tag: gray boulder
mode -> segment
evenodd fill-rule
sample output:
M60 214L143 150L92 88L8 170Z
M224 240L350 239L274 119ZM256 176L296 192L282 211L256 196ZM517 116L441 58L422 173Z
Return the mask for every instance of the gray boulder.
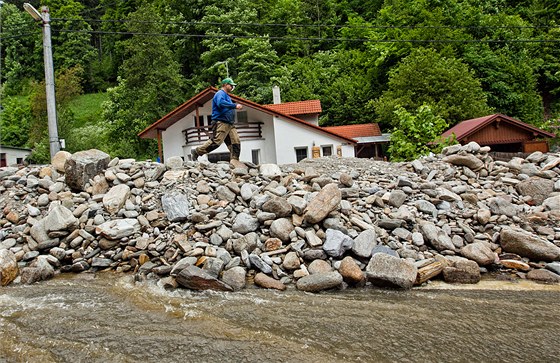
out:
M207 272L193 265L189 265L180 271L181 272L177 275L176 280L178 284L184 287L194 290L208 290L229 291L233 291L232 287L214 277Z
M231 287L235 291L243 289L246 285L246 272L244 268L240 266L235 266L228 270L224 271L222 277L222 281Z
M366 268L366 275L368 280L374 285L384 287L395 287L407 289L411 288L416 280L417 272L416 266L412 262L382 253L378 253L371 258Z
M163 195L161 199L163 211L167 214L167 219L171 222L178 222L186 220L189 217L190 211L189 212L190 204L188 198L185 194L178 192L171 192Z
M500 243L504 251L517 254L538 261L555 261L560 260L560 248L549 241L524 230L508 228L503 228L500 234Z
M372 250L377 244L377 237L376 233L374 229L366 229L359 234L354 240L352 247L352 252L356 255L360 257L367 258L371 257Z
M232 229L235 233L236 232L243 234L256 231L259 226L259 222L257 218L252 216L247 213L239 213L236 217L233 224Z
M352 248L354 242L352 238L337 230L331 229L327 229L326 233L326 237L325 241L323 245L323 249L329 256L336 257L340 257L348 250Z
M343 278L341 274L335 271L326 273L309 275L308 275L301 278L297 281L296 286L298 290L309 292L318 292L329 289L335 288L341 285L343 281Z
M488 245L482 242L477 242L468 245L461 248L461 254L465 257L476 262L479 266L484 266L492 264L497 258L496 254L492 251Z
M124 205L126 201L130 195L130 188L125 184L120 184L112 187L103 197L103 205L106 211L111 214L116 214Z
M449 283L454 283L471 284L478 283L481 277L479 265L476 262L461 258L457 258L459 259L454 260L452 266L444 267L443 272L444 280Z
M75 190L84 191L87 183L97 175L104 172L107 167L110 160L110 156L102 151L94 149L91 150L76 152L67 160L64 167L66 184L71 188Z
M522 181L516 185L516 188L519 193L524 196L530 196L535 204L539 205L543 203L545 199L547 199L554 190L554 182L548 179L537 177L532 177Z
M465 166L474 171L478 171L484 167L484 163L482 161L472 154L454 154L446 157L442 160L454 165L461 166Z

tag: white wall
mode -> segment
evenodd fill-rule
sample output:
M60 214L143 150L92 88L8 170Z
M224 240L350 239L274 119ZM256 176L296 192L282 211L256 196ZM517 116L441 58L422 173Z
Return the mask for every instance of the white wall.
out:
M325 145L333 145L333 155L336 155L337 146L343 145L342 150L343 157L354 157L354 145L344 145L347 141L317 130L297 124L293 121L284 120L276 116L274 125L276 137L276 144L277 164L281 164L296 163L296 156L295 147L308 147L308 157L312 158L312 150L313 144L318 146Z
M0 146L0 153L5 154L6 154L6 164L7 166L19 164L17 162L18 157L24 160L25 160L26 157L31 154L31 150L7 147Z

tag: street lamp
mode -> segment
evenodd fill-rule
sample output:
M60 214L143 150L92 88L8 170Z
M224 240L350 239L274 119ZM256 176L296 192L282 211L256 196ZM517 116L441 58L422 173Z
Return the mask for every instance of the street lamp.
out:
M50 155L52 159L57 152L60 151L60 144L58 134L55 93L54 80L54 76L51 39L50 17L48 7L45 6L41 7L41 13L28 3L24 3L23 7L36 21L41 22L43 31L43 43L44 59L45 77L46 89L47 111Z

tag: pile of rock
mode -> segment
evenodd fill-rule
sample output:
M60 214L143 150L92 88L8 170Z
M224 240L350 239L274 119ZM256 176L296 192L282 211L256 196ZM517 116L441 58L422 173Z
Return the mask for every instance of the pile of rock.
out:
M494 162L488 153L490 149L472 143L447 147L443 153L407 163L391 163L362 159L321 158L283 166L268 164L232 170L226 163L183 162L181 158L171 158L164 164L114 159L96 149L70 155L61 151L48 167L0 168L0 281L3 286L15 280L30 283L50 278L56 273L107 270L135 273L138 278L157 278L163 286L196 289L239 290L249 284L282 290L292 284L301 290L314 292L338 287L371 285L409 288L437 277L449 282L476 283L487 271L505 271L514 276L548 282L560 282L560 254L560 156L535 152L525 159L515 158L509 162Z

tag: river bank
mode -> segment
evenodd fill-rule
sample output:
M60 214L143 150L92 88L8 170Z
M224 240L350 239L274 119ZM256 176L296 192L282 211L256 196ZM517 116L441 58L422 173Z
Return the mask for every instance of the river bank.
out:
M185 289L165 290L153 282L134 282L133 275L110 273L61 274L53 279L33 286L12 284L2 289L0 298L0 362L38 361L43 362L182 362L186 361L275 362L397 362L537 361L546 362L556 361L559 354L560 304L557 285L543 285L528 281L518 283L500 282L501 290L483 281L475 285L461 285L436 282L409 290L392 290L373 288L357 289L309 294L292 287L282 292L257 288L249 288L239 292L193 291Z
M27 284L52 278L55 274L105 270L133 273L137 280L156 280L164 288L175 289L238 291L253 283L262 288L286 290L289 285L310 292L372 285L407 289L434 279L442 279L447 282L477 284L483 276L513 279L529 279L549 283L560 282L560 156L535 152L525 159L515 158L509 162L495 162L488 154L489 149L472 144L448 147L443 153L407 163L390 163L365 159L323 158L282 166L269 164L234 170L227 163L184 162L179 158L171 158L164 164L114 159L99 151L92 150L71 155L61 151L49 166L20 168L0 168L0 272L2 284L19 283Z

